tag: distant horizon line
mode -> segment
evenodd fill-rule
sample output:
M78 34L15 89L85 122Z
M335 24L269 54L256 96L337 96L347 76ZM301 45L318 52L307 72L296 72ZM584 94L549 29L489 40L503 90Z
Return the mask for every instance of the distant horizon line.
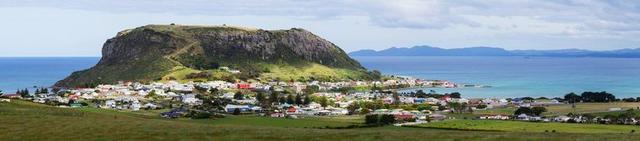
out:
M366 50L381 51L394 48L401 49L403 48L408 49L419 47L427 47L445 49L449 50L450 49L457 49L478 48L497 48L502 49L508 51L548 51L569 50L573 50L594 51L612 51L628 49L640 49L640 47L628 47L624 48L604 49L595 49L575 48L569 48L549 49L512 49L500 47L492 46L474 46L460 47L456 47L448 48L435 46L427 45L413 45L415 46L410 46L400 47L394 46L382 49L363 49L355 50L348 53Z
M103 56L101 56L0 56L0 58L99 58Z

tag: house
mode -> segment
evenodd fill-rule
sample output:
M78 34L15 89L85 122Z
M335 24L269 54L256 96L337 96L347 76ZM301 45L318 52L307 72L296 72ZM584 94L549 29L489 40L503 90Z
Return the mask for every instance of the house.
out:
M245 112L249 112L251 111L251 107L248 105L235 105L229 104L225 106L225 111L229 113L234 113L237 108L241 113Z
M447 118L447 117L446 115L438 114L432 114L428 116L431 120L443 120Z
M236 84L238 89L250 89L250 87L251 89L250 84L244 83L240 83Z
M116 101L114 100L108 100L106 101L105 102L105 108L115 108L116 106Z
M195 97L195 94L185 94L187 95L182 95L181 97L181 101L186 104L191 105L200 105L202 104L202 100L199 99Z
M0 96L3 97L11 99L21 99L22 98L21 95L17 94L5 94Z
M128 107L134 111L138 111L141 107L140 102L136 100L137 101L133 101L133 103Z
M289 107L286 111L286 114L298 114L301 113L297 110L299 109L297 109L293 106Z
M271 117L285 117L285 114L280 112L273 112L275 113L271 113L270 116Z
M158 107L158 106L152 103L147 103L141 106L143 107L140 108L151 109L157 109Z
M515 119L520 120L530 120L531 117L525 114L521 114L515 117L517 118Z
M572 118L567 116L561 115L563 116L560 116L553 118L553 121L560 122L566 122L570 120Z
M187 110L183 108L178 108L174 109L170 110L172 111L161 113L161 117L168 118L177 118L187 113Z
M500 120L506 120L510 119L510 117L505 115L483 115L485 116L480 116L479 119L485 119Z

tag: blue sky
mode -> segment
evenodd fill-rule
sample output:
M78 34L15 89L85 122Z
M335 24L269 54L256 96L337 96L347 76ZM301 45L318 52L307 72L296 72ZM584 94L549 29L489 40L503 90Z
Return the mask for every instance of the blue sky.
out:
M100 56L102 45L107 39L113 37L119 31L148 24L166 24L173 23L182 24L215 25L225 24L270 29L288 29L294 27L305 28L333 42L348 52L363 49L373 49L378 50L391 47L408 47L416 45L427 45L446 48L455 48L475 46L491 46L509 49L552 49L575 48L598 50L607 50L640 47L640 2L629 0L606 1L584 0L435 0L343 0L335 1L313 0L238 0L222 1L188 0L173 1L169 0L138 0L134 1L116 0L58 0L54 1L42 0L31 0L27 1L0 1L0 56Z

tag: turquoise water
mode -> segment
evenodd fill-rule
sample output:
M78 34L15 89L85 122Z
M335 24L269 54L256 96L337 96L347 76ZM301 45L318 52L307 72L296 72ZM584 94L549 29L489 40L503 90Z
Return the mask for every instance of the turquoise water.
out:
M386 74L402 75L425 79L440 79L449 80L460 83L469 83L489 85L493 88L466 88L444 89L424 89L440 92L461 92L464 97L498 97L545 96L549 97L562 96L569 92L596 91L608 91L619 97L640 97L640 59L628 58L543 58L503 57L354 57L369 69L377 69ZM30 88L34 86L51 86L57 81L69 75L71 72L86 69L94 65L100 58L0 58L0 89L8 93L14 93L17 89Z
M391 74L415 77L425 79L440 79L449 80L459 83L470 83L494 86L490 88L472 88L436 89L430 88L424 90L435 90L439 92L461 92L464 97L509 97L532 96L560 97L569 92L598 91L605 91L613 93L618 97L640 97L640 59L636 58L558 58L544 57L540 58L534 57L530 58L520 57L354 57L367 68L380 70L385 74Z
M12 58L0 57L0 90L2 90L6 93L15 93L17 89L21 89L28 88L32 89L34 86L39 87L47 87L52 85L57 81L62 79L71 74L72 72L89 68L97 63L99 59L95 57L89 58L50 58L46 57L28 58Z

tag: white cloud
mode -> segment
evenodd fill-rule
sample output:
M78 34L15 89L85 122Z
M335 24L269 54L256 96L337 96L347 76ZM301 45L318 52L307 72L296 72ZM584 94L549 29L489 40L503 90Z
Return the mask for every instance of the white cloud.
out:
M9 46L30 47L37 48L51 44L67 50L84 49L90 46L92 54L99 54L99 47L105 39L122 29L153 23L214 24L233 24L270 29L298 27L306 28L334 42L349 51L366 48L373 49L380 49L392 46L432 45L442 47L495 46L516 49L529 49L537 47L554 48L581 47L595 49L638 47L640 32L640 2L632 0L601 1L597 0L233 0L221 1L199 0L62 0L50 1L46 0L8 1L0 0L0 13L4 20L11 21L0 24L4 32L0 34L5 40L1 41L0 47L6 53ZM49 43L38 44L34 42L20 41L32 38L36 34L42 40L49 40ZM42 54L50 54L51 51L40 49ZM42 22L54 28L39 26ZM66 32L70 35L59 35ZM86 54L84 51L76 54Z
M81 0L62 0L58 1L33 0L29 1L6 1L0 2L0 7L27 6L64 8L69 9L97 10L111 12L173 13L178 14L188 14L218 16L237 16L241 15L260 16L286 16L311 19L336 18L354 16L361 16L368 17L371 23L382 27L397 28L415 28L440 29L455 26L467 26L479 28L497 28L524 27L529 25L516 20L495 22L483 20L479 18L493 19L497 17L520 19L526 19L533 24L549 29L565 28L569 27L580 32L591 32L596 31L609 34L626 34L622 32L633 32L640 31L640 4L636 1L630 0L608 1L582 0L469 0L462 1L448 0L396 0L392 1L386 0L242 0L222 1L188 0L175 1L167 0L140 0L136 1L100 0L87 1ZM559 33L571 31L556 31Z

